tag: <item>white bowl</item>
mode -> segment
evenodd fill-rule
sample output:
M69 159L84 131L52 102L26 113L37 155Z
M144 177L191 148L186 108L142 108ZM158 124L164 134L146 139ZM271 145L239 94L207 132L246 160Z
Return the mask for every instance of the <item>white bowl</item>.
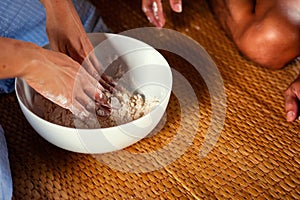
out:
M59 147L70 151L82 153L104 153L119 150L129 146L137 142L149 134L157 125L163 116L169 101L172 85L172 72L167 62L160 53L150 46L138 40L121 35L96 33L89 35L91 41L95 47L95 53L104 66L112 62L112 58L121 57L128 66L129 70L126 75L133 79L135 89L144 94L146 98L155 98L159 99L159 105L152 109L149 113L138 119L128 123L113 127L94 129L82 129L65 127L46 121L33 112L32 103L32 98L36 92L23 80L19 78L16 79L15 87L18 101L22 111L28 121L38 134L51 143Z

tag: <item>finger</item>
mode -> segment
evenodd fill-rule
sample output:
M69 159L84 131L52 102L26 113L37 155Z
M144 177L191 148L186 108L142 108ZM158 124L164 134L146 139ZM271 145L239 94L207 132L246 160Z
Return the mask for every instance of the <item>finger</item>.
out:
M98 92L100 93L96 93L94 98L93 99L88 96L89 95L82 96L78 98L78 102L80 102L83 107L90 112L94 112L96 111L98 115L99 110L101 110L100 115L101 116L108 116L110 113L111 109L111 105L109 103L108 105L108 100L106 96L103 92Z
M117 91L117 87L111 85L106 82L108 81L105 81L105 80L101 78L100 80L99 78L99 83L107 90L111 93L115 93Z
M157 19L154 15L152 8L146 9L147 8L143 8L144 12L147 17L148 21L154 25L154 26L158 27L162 27L162 23L158 20L160 19Z
M116 82L109 76L104 73L97 58L94 53L92 53L89 58L92 65L97 71L105 83L108 84L113 87L116 86Z
M114 83L110 82L108 77L106 77L103 75L105 74L100 75L96 70L95 68L91 67L91 63L89 61L87 65L89 66L87 71L95 80L94 80L89 80L93 82L91 83L95 86L90 88L95 88L97 85L97 88L103 91L106 89L110 91L111 93L115 92L115 87ZM103 77L104 77L107 79L103 79ZM95 82L95 81L96 80L98 83ZM99 84L100 82L100 86Z
M97 114L98 115L104 117L106 117L110 115L111 109L111 105L109 104L107 104L106 99L106 95L103 93L97 93L95 97L95 110Z
M110 102L109 98L110 98L112 92L109 91L102 86L103 85L98 82L95 82L95 80L93 80L85 87L84 91L86 94L88 96L93 99L94 103L95 101L96 106L105 108L108 110L112 109L111 108Z
M96 111L94 110L98 108L96 107L103 107L110 111L111 107L109 103L109 100L105 92L100 91L102 90L97 90L96 92L90 93L90 92L86 90L82 96L78 97L78 101L89 111L91 112Z
M182 12L182 1L180 0L169 0L171 8L172 8L172 10L179 13Z
M96 69L99 74L103 73L103 71L99 61L93 51L88 57L89 60L92 66Z
M94 54L92 54L94 53L90 54L89 58L85 59L84 63L83 61L83 66L91 76L92 76L97 80L99 81L102 86L111 92L114 92L115 90L116 82L112 81L114 80L102 72L102 70L98 60Z
M163 11L163 7L161 1L162 0L156 0L158 1L154 1L152 5L152 9L154 14L154 17L158 20L159 26L159 27L163 27L165 23L165 19Z
M113 87L117 86L117 82L111 77L107 75L104 73L101 75L101 77L104 81L108 83Z
M74 117L78 117L78 118L83 120L89 118L90 115L91 117L91 114L86 108L83 104L78 101L73 101L71 105L66 109L68 109L76 116Z
M76 103L76 101L80 103L82 108L80 110L86 109L89 113L95 112L100 116L109 116L111 111L111 107L109 103L108 104L108 99L105 93L99 90L96 92L95 92L93 97L91 99L91 94L87 94L85 90L85 92L78 92L78 93L75 100ZM86 117L86 112L84 112L78 117Z
M93 79L86 81L81 84L85 84L83 89L85 94L89 97L93 99L93 100L98 102L102 104L103 106L110 107L109 104L108 96L110 96L110 92L105 89L101 83L94 79ZM85 103L87 103L86 100Z
M295 120L297 116L298 112L299 93L295 88L295 87L298 88L297 86L299 86L300 88L300 85L294 83L287 89L284 95L285 103L285 107L286 117L287 121L291 122Z
M286 117L287 121L291 122L295 120L297 116L298 111L298 107L297 102L298 100L295 95L289 94L291 95L286 95L285 98L285 105Z
M82 65L83 67L91 76L97 80L101 78L101 77L99 73L98 69L96 69L89 58L87 58L83 61Z
M142 4L142 8L147 17L150 22L151 23L157 27L163 27L165 23L165 17L164 17L162 4L160 0L143 0Z

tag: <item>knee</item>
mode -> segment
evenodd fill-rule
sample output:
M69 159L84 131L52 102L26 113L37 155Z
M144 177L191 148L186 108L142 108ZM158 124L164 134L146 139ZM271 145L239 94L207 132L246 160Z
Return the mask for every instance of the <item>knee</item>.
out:
M300 54L300 43L298 26L290 23L284 23L281 21L274 21L276 20L269 21L266 20L259 23L254 23L250 26L236 39L236 43L241 52L247 57L251 60L264 67L275 69L279 69L283 67L295 58Z

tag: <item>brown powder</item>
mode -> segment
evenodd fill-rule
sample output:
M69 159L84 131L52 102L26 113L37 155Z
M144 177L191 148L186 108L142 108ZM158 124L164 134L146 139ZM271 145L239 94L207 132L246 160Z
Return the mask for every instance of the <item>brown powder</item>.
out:
M35 112L41 117L50 122L60 125L68 127L85 128L104 128L111 127L127 123L137 119L143 116L151 111L154 107L158 105L159 101L158 99L146 99L140 94L131 94L126 90L122 90L122 92L119 91L114 93L110 98L112 108L109 117L102 117L95 112L94 116L88 119L82 120L74 116L70 111L59 106L50 101L39 94L36 94L34 98Z
M82 120L74 116L70 111L59 106L53 103L39 94L36 94L34 98L35 109L34 112L46 120L53 123L64 126L68 127L85 128L104 128L111 127L127 123L137 119L143 116L151 111L154 107L158 105L159 101L158 99L147 97L145 97L141 94L133 92L134 93L130 93L126 88L131 88L133 87L129 84L133 82L128 77L123 75L128 71L128 67L125 62L121 59L115 59L105 71L105 73L115 81L118 82L118 86L120 89L115 92L109 97L112 108L109 117L101 117L101 113L96 113L101 111L96 105L94 116L88 119Z

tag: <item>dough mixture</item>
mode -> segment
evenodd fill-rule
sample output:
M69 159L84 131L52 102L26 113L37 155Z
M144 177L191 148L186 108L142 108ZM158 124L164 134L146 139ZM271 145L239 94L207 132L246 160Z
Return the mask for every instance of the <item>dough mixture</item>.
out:
M35 112L41 117L50 122L60 125L69 127L84 128L104 128L111 127L127 123L137 119L143 116L151 111L154 107L158 105L159 101L158 99L146 99L142 94L136 93L131 94L126 90L122 90L122 92L120 91L115 92L110 98L111 105L112 107L110 115L107 117L102 117L96 113L97 107L94 113L91 118L84 120L77 118L68 110L61 107L47 99L37 93L34 97L34 104Z

